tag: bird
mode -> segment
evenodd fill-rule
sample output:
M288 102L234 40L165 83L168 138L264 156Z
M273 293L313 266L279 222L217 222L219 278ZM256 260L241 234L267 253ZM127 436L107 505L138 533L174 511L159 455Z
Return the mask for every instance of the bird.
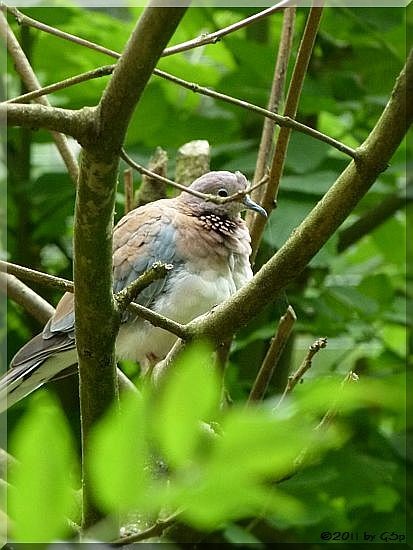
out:
M158 261L172 266L165 277L150 284L134 301L174 321L186 323L207 312L228 298L249 281L253 276L249 258L251 253L250 234L240 212L248 209L267 217L267 212L246 193L249 182L241 172L211 171L199 177L184 191L174 198L161 199L130 211L115 226L113 234L113 292L118 293ZM77 363L74 323L74 294L65 293L58 304L54 314L46 324L42 332L33 338L18 351L11 361L10 368L0 380L0 411L5 410L41 386ZM138 317L128 310L124 313L116 342L117 359L130 359L140 364L142 374L147 372L169 352L176 340L176 336ZM235 200L215 202L193 195L191 191L223 198L238 194Z

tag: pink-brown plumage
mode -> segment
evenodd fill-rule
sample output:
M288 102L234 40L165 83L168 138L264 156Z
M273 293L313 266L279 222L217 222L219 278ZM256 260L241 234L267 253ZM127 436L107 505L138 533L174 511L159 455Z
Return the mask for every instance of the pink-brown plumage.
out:
M248 198L222 204L216 204L183 192L175 199L162 199L129 212L115 227L113 238L113 268L114 292L120 291L157 261L172 264L173 268L164 279L154 282L140 294L136 301L178 322L185 323L202 314L229 297L252 277L249 256L251 252L249 232L239 212L247 207L265 214L262 209ZM55 314L46 325L42 333L26 344L12 360L12 369L0 381L0 402L9 397L9 405L20 399L76 361L74 334L74 304L73 295L66 293L57 306ZM167 354L176 339L174 335L126 313L118 335L116 349L118 357L137 360L144 371ZM224 193L230 195L246 189L247 181L242 174L221 171L205 174L190 186L197 191L220 196Z

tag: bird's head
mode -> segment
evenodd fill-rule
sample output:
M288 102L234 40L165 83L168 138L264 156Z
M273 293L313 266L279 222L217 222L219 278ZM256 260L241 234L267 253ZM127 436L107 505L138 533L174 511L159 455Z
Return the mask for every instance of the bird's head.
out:
M226 201L220 204L204 198L195 196L184 190L178 198L196 212L211 212L221 216L225 216L231 218L237 217L241 211L248 209L267 217L266 211L251 199L248 194L243 193L247 190L248 181L244 175L238 171L234 173L227 171L213 171L203 175L195 180L189 187L191 190L223 199L239 194L234 200Z

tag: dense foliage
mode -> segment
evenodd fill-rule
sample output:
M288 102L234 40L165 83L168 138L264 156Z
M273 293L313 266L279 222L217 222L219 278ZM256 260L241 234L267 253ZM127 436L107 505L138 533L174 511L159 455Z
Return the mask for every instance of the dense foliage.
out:
M196 530L212 531L227 542L282 541L320 541L321 532L349 532L361 542L364 533L406 535L406 478L405 400L407 329L406 308L411 302L411 289L406 288L406 214L402 200L392 209L381 208L404 194L407 144L402 145L389 166L343 227L327 244L286 292L299 318L263 407L242 408L286 303L272 305L239 334L233 345L225 383L234 405L226 413L218 410L219 384L203 366L203 350L194 350L176 375L155 407L146 390L139 402L126 403L122 430L111 415L96 429L94 473L99 501L105 512L139 510L147 525L159 507L184 508L182 519ZM326 8L300 103L298 119L354 147L366 138L386 103L405 58L406 34L413 23L412 13L400 8ZM9 413L11 451L23 462L11 478L18 489L10 497L10 514L18 519L14 535L21 540L51 540L67 535L66 516L78 519L70 488L78 486L78 427L75 383L65 380L53 384L64 404L65 414L40 391ZM71 279L74 188L46 131L9 130L7 205L7 259ZM173 178L175 153L184 142L205 138L211 143L211 169L239 170L252 177L262 125L260 116L186 90L153 76L136 111L125 145L129 154L144 164L159 145L170 155L169 174ZM278 14L227 37L221 42L162 59L158 67L178 76L265 107L268 97L283 17ZM295 132L290 143L276 211L270 216L256 268L277 250L345 168L349 159L327 145ZM121 52L141 8L74 8L34 8L24 12L39 20ZM43 86L112 61L99 53L67 43L49 35L16 26ZM174 44L241 19L255 10L235 8L190 8L174 37ZM74 109L97 103L107 80L106 76L53 94L53 104ZM11 300L8 305L8 360L40 326ZM328 337L328 347L316 355L312 369L279 408L274 410L291 371L297 368L314 338ZM349 226L377 210L374 225L355 229L352 242L346 241ZM10 63L7 82L9 97L19 94L20 84ZM294 45L295 53L308 9L298 9ZM337 413L327 430L314 430L327 409ZM163 455L155 477L148 467L152 455ZM360 381L341 384L349 370L357 373ZM124 196L119 185L117 219L123 214ZM55 303L59 297L54 292L35 289ZM135 379L137 366L125 363L125 371ZM217 435L200 426L200 421L211 421ZM292 476L298 460L303 466ZM169 484L164 483L168 465Z

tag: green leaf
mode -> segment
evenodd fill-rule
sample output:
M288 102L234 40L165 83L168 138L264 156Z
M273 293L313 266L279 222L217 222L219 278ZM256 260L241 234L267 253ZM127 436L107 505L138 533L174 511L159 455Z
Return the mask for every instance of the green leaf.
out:
M191 346L179 357L161 391L160 395L156 397L153 426L158 442L167 462L175 466L182 466L193 458L202 436L201 421L209 420L214 415L219 402L220 392L220 387L217 375L211 361L211 347L205 344L196 344Z
M406 327L394 324L385 324L381 332L382 338L385 343L386 347L401 357L405 358L407 347L407 334Z
M106 512L125 511L142 503L147 480L147 469L149 464L146 443L144 402L141 397L134 394L125 396L121 402L121 413L115 405L94 429L90 437L87 465L93 483L96 500Z
M301 513L302 505L274 488L274 482L294 469L294 460L312 439L315 443L318 435L309 426L305 419L296 417L279 419L270 410L261 408L249 409L232 409L226 416L222 425L222 433L214 440L208 455L202 463L195 466L185 475L172 480L170 490L172 501L183 505L185 518L192 524L201 528L213 528L225 521L253 515L264 509L270 510L280 519L291 518Z
M297 132L296 133L292 133L286 159L286 166L295 173L300 174L305 174L315 170L322 163L331 147L325 143L304 134Z
M22 419L17 427L10 444L11 452L19 463L11 470L9 481L12 487L9 492L8 511L12 520L13 539L20 542L46 542L62 538L68 531L68 518L73 508L73 488L72 478L75 471L75 457L68 425L60 409L47 393L43 393L32 401L32 406Z

